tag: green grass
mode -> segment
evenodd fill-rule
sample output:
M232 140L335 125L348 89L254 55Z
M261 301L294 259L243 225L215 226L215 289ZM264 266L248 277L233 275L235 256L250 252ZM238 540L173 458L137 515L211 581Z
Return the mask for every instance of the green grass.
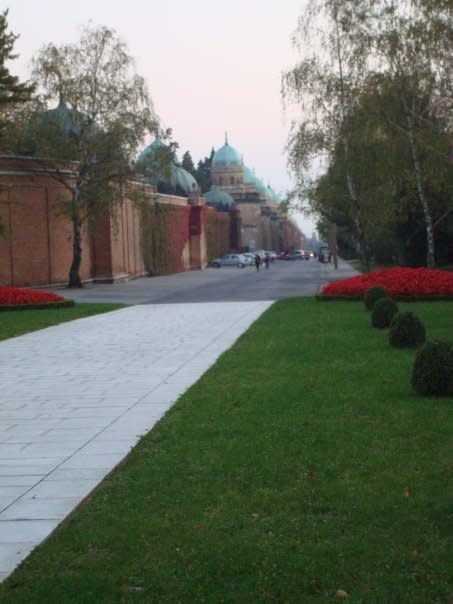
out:
M452 587L449 581L451 554L451 432L452 399L419 398L410 389L409 378L415 351L391 349L385 332L371 329L370 316L360 302L317 303L313 298L278 302L192 387L87 500L0 587L0 601L32 603L74 602L83 603L143 602L214 603L305 603L334 601L337 588L349 592L348 602L427 604L448 602ZM410 309L424 321L429 338L448 338L453 331L451 302L400 304L400 310Z
M122 308L126 305L119 304L81 303L77 303L72 307L62 308L40 309L21 310L20 312L0 312L0 340L9 338L65 322Z

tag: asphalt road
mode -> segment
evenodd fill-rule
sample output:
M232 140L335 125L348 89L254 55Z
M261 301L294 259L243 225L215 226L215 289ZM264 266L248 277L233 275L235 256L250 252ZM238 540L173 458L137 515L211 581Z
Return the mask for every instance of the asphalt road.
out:
M315 260L275 261L267 271L263 266L258 273L254 266L241 269L234 267L210 268L200 271L193 271L158 277L136 279L121 283L88 285L81 289L64 289L65 297L83 302L111 302L131 304L164 304L173 303L275 300L288 297L309 296L316 294L325 283L357 274L346 262L340 260L338 270L334 270L333 263L323 264Z

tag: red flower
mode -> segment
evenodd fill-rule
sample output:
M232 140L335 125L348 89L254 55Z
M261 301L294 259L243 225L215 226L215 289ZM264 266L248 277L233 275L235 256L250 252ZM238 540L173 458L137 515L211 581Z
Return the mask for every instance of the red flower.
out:
M453 273L445 271L422 268L410 268L397 267L389 269L383 269L330 283L321 290L321 296L341 296L362 297L368 288L375 285L383 286L391 296L399 296L416 297L420 296L433 297L453 297Z
M39 304L64 301L63 297L52 292L43 292L25 288L21 288L0 286L0 305L14 305Z

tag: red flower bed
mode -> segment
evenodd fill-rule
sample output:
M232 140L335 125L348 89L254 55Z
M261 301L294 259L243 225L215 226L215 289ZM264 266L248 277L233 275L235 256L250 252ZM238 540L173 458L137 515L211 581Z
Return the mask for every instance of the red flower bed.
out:
M43 292L25 288L21 288L0 286L0 305L5 305L12 306L16 305L39 304L45 304L64 301L64 298L52 292Z
M453 297L453 273L445 271L422 268L409 268L397 267L389 269L384 269L329 283L321 291L321 296L330 297L362 297L369 287L377 285L383 286L391 296L412 297Z

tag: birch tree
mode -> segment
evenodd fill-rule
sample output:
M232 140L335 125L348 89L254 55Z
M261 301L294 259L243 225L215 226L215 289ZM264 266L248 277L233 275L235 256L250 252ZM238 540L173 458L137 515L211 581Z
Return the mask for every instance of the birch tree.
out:
M450 158L445 145L446 137L451 136L453 91L452 86L452 45L453 39L452 4L448 1L429 2L425 0L386 0L379 3L376 20L373 29L373 43L381 72L391 84L395 102L402 108L400 121L387 116L387 123L404 136L410 153L413 177L418 199L424 218L427 246L426 266L435 267L435 249L433 203L427 192L427 182L430 176L429 171L433 166L433 160L445 168Z
M88 28L84 30L79 43L59 46L49 44L41 49L34 61L33 76L47 100L58 104L57 108L35 119L27 129L29 150L47 173L61 183L68 193L69 201L65 206L72 223L72 243L73 253L68 279L70 287L81 287L80 268L82 256L82 228L85 223L91 228L106 210L113 211L122 200L133 172L133 164L138 148L147 132L156 131L157 121L143 78L136 74L133 61L125 45L114 31L106 27Z
M367 15L372 3L360 0L346 3L341 0L311 0L305 12L299 20L294 42L301 54L301 61L283 76L283 97L288 102L297 102L302 118L293 121L287 145L289 167L296 177L296 189L303 196L307 186L313 185L310 175L313 160L322 157L329 161L339 140L343 156L344 175L347 192L345 211L350 218L357 252L365 270L369 269L364 214L367 210L367 200L361 198L352 174L350 142L347 130L342 127L355 107L357 97L367 73L368 48Z

